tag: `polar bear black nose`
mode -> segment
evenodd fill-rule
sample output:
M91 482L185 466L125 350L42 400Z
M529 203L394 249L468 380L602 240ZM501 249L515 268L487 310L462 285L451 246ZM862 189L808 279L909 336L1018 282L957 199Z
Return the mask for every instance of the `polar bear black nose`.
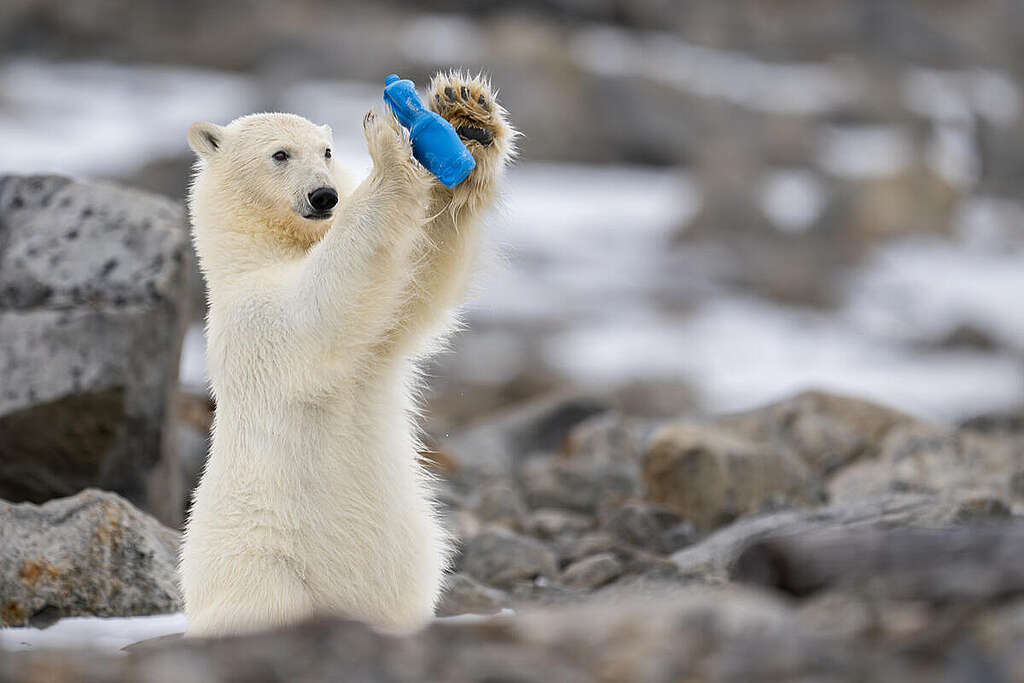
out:
M319 212L324 212L333 208L338 202L338 194L333 188L327 187L320 187L309 193L308 199L312 207Z

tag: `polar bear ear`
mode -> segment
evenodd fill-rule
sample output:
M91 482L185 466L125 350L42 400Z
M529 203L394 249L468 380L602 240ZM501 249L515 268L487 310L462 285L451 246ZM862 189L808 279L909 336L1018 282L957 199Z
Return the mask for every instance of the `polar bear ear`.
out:
M204 158L211 157L220 150L224 136L223 128L212 123L206 122L198 122L191 125L188 132L188 141L190 146L197 155Z

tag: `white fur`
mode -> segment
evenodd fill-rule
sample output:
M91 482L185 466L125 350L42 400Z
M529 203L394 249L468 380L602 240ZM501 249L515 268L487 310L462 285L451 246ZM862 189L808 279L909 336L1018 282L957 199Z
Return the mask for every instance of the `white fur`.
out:
M245 116L224 127L196 123L188 138L200 157L190 199L194 239L209 288L208 366L217 405L210 456L192 506L181 557L181 574L190 636L227 634L290 623L317 613L343 614L389 630L414 629L432 616L449 554L449 541L432 506L429 478L418 463L414 422L415 362L450 325L450 311L461 295L475 252L476 217L490 200L515 133L506 127L500 145L471 145L480 166L454 193L439 186L412 158L407 136L388 113L369 113L363 124L375 168L356 189L323 150L332 143L330 130L287 113ZM332 220L314 221L302 217L305 194L322 185L333 185L342 197ZM273 152L288 149L288 163L273 162ZM504 127L504 112L496 104L495 120ZM458 75L439 76L437 89Z

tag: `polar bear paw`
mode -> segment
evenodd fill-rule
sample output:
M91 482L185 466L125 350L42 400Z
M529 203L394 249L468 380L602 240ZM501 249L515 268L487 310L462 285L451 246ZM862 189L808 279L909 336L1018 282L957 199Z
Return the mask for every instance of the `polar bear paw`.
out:
M507 113L498 103L488 78L481 74L471 77L461 72L453 72L435 74L428 89L430 108L451 123L478 162L499 159L508 155L516 133L508 123Z
M383 181L398 182L419 194L425 193L431 184L432 176L413 159L411 144L408 133L398 122L390 111L381 111L372 109L364 116L363 127L369 153L373 162L375 175Z

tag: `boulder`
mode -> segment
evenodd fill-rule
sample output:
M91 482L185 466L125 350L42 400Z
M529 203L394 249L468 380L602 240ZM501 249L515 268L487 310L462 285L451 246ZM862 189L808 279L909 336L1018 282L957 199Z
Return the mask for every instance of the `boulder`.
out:
M1024 511L1024 500L1014 477L1024 469L1024 439L999 433L968 430L956 431L923 425L914 425L895 430L881 443L878 457L858 461L835 474L827 484L831 499L841 504L893 491L906 491L937 494L966 505L964 514L969 515L986 500L995 505Z
M168 431L171 396L177 384L180 347L187 319L190 248L180 206L160 197L105 184L80 182L57 176L24 177L0 176L0 367L5 368L0 397L0 498L38 503L92 486L116 491L171 526L182 519L181 477Z
M159 614L179 611L181 607L177 576L177 556L180 534L162 525L116 494L88 489L74 496L50 501L40 506L28 503L13 504L0 501L0 620L3 626L46 626L63 617L87 615L109 617Z
M722 429L758 442L767 442L793 451L815 472L827 474L858 458L875 455L879 444L894 427L916 424L915 419L898 411L863 400L816 391L810 391L748 412L731 415L716 420L716 424Z
M789 451L747 440L712 426L681 422L667 425L654 434L644 456L643 477L649 499L673 510L701 532L710 531L742 515L773 506L821 501L818 488L807 466Z
M847 529L873 525L884 526L928 526L956 521L959 510L959 505L932 496L909 494L890 494L850 503L807 510L791 510L746 518L719 530L698 543L675 553L671 558L685 577L707 582L726 581L732 579L737 558L749 547L761 539L777 533L804 532L816 529Z
M855 527L790 531L759 540L741 553L735 564L733 580L767 586L800 597L835 588L886 599L943 602L994 600L1024 593L1024 522L1016 521L1010 523L909 528Z

